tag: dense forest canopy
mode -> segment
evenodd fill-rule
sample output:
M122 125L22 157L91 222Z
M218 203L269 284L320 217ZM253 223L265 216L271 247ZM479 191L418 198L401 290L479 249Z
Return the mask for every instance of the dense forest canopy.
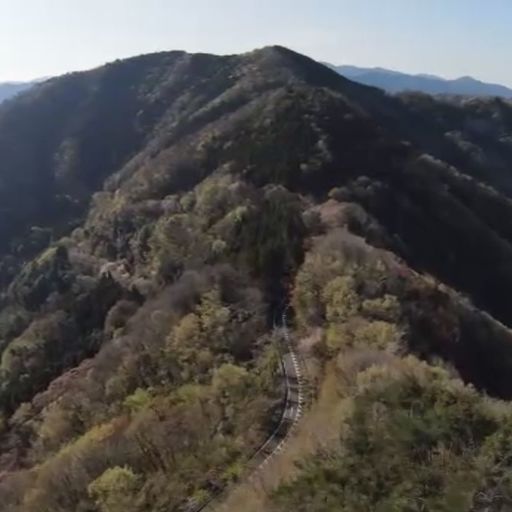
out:
M246 495L247 511L506 511L512 506L510 435L512 420L512 305L508 298L512 283L512 103L498 98L436 97L411 93L395 96L346 80L322 65L282 47L271 47L241 55L223 56L169 52L146 55L46 81L0 106L0 499L5 512L112 512L187 511L242 478L246 463L279 423L283 400L280 354L281 338L276 320L286 307L292 336L307 372L309 405L303 428L319 417L328 383L334 383L326 410L342 412L326 421L335 435L300 447L291 467L279 471L257 509Z

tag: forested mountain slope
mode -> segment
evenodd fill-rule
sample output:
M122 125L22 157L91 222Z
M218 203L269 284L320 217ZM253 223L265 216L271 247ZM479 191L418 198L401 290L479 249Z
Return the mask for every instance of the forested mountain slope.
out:
M512 398L512 307L507 298L512 285L512 105L504 100L440 100L422 95L394 96L348 81L320 64L279 46L225 57L174 52L143 56L50 80L0 107L0 498L8 511L122 511L186 510L219 487L236 480L246 460L277 424L280 409L279 360L273 322L286 304L291 304L297 337L315 333L316 342L308 354L320 368L336 367L342 399L354 403L332 458L318 455L303 466L296 480L277 490L268 506L281 510L364 510L406 503L414 495L412 510L437 510L456 502L466 510L486 510L476 497L481 492L507 492L490 472L498 458L507 475L505 437L511 421L508 399ZM399 459L389 479L371 457L386 459L387 447L375 444L387 431L393 439L393 452L410 462L406 473ZM429 475L418 470L422 459L439 455L441 449L454 470ZM382 432L373 432L369 415L374 403L384 404ZM345 452L362 461L359 472L352 470ZM375 482L364 474L375 469ZM367 496L356 508L356 495Z

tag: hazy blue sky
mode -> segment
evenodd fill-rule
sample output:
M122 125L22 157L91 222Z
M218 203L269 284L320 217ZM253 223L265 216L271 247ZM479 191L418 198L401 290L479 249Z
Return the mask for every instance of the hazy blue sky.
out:
M512 0L71 0L0 0L0 80L22 80L92 67L114 59L158 50L179 49L217 53L237 53L270 44L282 44L321 60L326 60L336 64L353 64L365 66L381 66L411 72L427 72L450 77L470 75L512 86Z

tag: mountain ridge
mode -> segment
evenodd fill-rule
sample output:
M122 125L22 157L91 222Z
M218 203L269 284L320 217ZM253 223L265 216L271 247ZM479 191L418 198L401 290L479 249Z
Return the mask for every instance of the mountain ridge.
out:
M430 94L465 95L470 96L499 96L508 99L512 98L512 89L500 84L484 82L469 76L465 76L454 79L448 79L429 74L410 74L378 67L370 68L342 65L325 64L342 75L367 85L379 87L391 93L396 93L410 91L418 91Z
M109 512L186 511L239 479L250 456L279 424L283 391L274 321L286 305L297 356L307 362L311 408L304 413L314 426L317 400L340 415L328 425L335 439L326 444L314 427L274 494L266 489L258 510L325 512L325 503L351 510L400 508L413 495L436 510L453 510L454 501L479 512L481 493L505 492L496 461L509 456L505 439L512 424L512 304L507 300L512 283L512 104L498 98L440 98L414 93L393 96L342 77L332 70L287 48L275 46L239 55L220 56L170 51L144 55L48 80L0 106L0 497L7 512ZM325 404L324 382L332 383ZM381 463L393 461L391 474Z
M19 82L15 81L7 82L0 82L0 104L5 101L31 88L35 84L39 83L46 79L39 79L26 82L21 81Z

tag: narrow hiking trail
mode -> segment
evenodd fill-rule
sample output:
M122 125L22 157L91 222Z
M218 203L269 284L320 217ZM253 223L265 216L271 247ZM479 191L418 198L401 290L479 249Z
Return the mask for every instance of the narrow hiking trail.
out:
M282 410L281 418L277 427L247 463L243 477L236 484L224 488L201 504L191 503L186 511L191 512L214 511L226 496L238 486L257 479L260 471L278 454L284 449L290 434L302 416L304 404L304 378L299 357L296 352L287 324L286 310L282 315L280 327L275 327L279 340L278 344L280 356L281 368L285 394L284 406Z

